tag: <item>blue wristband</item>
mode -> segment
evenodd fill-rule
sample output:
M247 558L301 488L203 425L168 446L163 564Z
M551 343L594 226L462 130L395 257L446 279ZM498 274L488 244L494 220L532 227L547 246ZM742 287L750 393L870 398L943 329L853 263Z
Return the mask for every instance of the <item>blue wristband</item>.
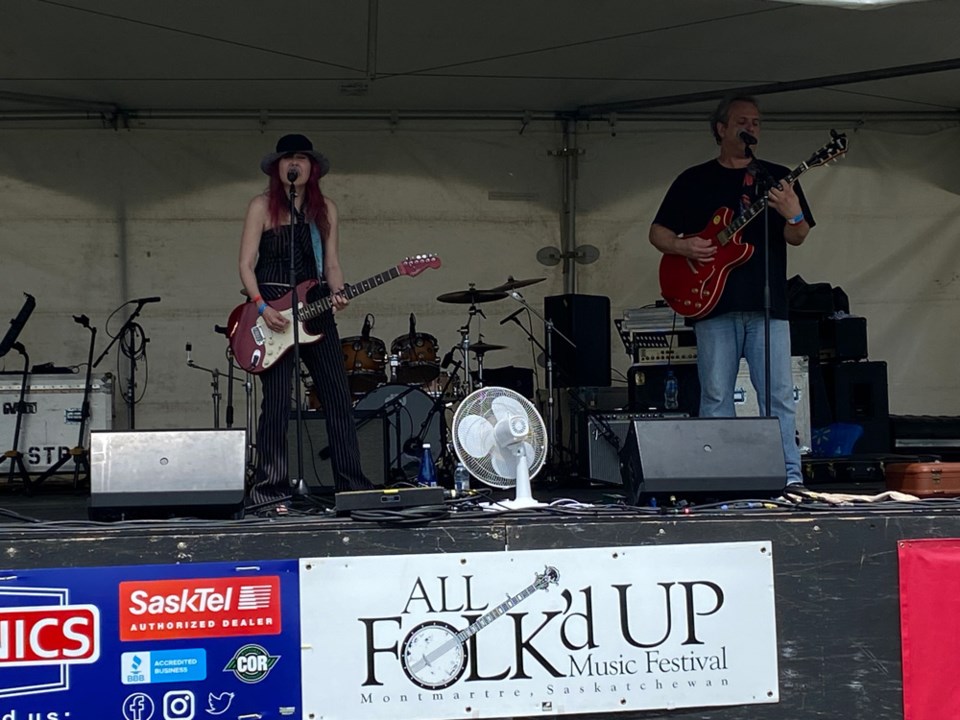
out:
M258 314L261 315L264 313L268 306L266 302L261 302L258 306Z
M787 223L790 225L795 225L799 224L804 221L805 217L802 211L801 213L791 218L787 219Z

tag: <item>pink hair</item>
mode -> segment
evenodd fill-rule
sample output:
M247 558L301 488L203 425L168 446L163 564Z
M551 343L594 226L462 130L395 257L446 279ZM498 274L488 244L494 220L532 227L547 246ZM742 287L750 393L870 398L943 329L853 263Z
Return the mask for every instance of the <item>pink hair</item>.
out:
M316 223L325 239L329 231L330 227L326 204L319 184L320 176L320 167L311 157L310 162L310 176L303 189L303 196L301 208L307 221L311 223ZM281 225L283 216L289 212L289 185L281 180L278 173L279 159L270 168L268 195L268 205L271 227L275 228Z

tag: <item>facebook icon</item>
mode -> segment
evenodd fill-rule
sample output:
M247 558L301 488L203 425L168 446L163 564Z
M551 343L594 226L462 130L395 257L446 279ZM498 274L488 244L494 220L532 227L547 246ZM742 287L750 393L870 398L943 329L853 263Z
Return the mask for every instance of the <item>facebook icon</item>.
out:
M153 700L147 695L143 693L135 693L128 696L124 701L122 707L123 716L125 720L150 720L153 716L155 708Z

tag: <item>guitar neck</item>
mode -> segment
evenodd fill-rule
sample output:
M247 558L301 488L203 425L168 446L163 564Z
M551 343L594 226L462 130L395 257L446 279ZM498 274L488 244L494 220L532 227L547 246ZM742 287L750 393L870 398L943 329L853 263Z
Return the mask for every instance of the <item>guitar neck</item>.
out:
M350 299L360 295L400 276L399 267L395 266L357 283L346 286L341 294ZM299 313L301 320L310 320L331 309L333 305L333 295L330 295L307 305Z
M466 628L457 634L457 639L462 642L474 635L482 629L535 592L538 588L536 584L532 584L516 595L508 599L498 606L484 615Z
M765 205L765 199L761 198L755 202L745 211L722 230L717 236L717 241L722 245L726 245L734 236L738 232L750 222L762 213ZM791 183L811 167L808 163L804 162L779 181Z

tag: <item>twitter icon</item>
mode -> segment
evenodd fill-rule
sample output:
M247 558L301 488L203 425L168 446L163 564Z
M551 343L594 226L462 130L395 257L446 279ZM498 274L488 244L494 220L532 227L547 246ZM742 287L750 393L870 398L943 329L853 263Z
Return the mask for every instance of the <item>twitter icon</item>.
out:
M234 693L230 692L224 692L217 695L212 692L208 694L206 713L216 716L225 713L230 707L234 698Z

